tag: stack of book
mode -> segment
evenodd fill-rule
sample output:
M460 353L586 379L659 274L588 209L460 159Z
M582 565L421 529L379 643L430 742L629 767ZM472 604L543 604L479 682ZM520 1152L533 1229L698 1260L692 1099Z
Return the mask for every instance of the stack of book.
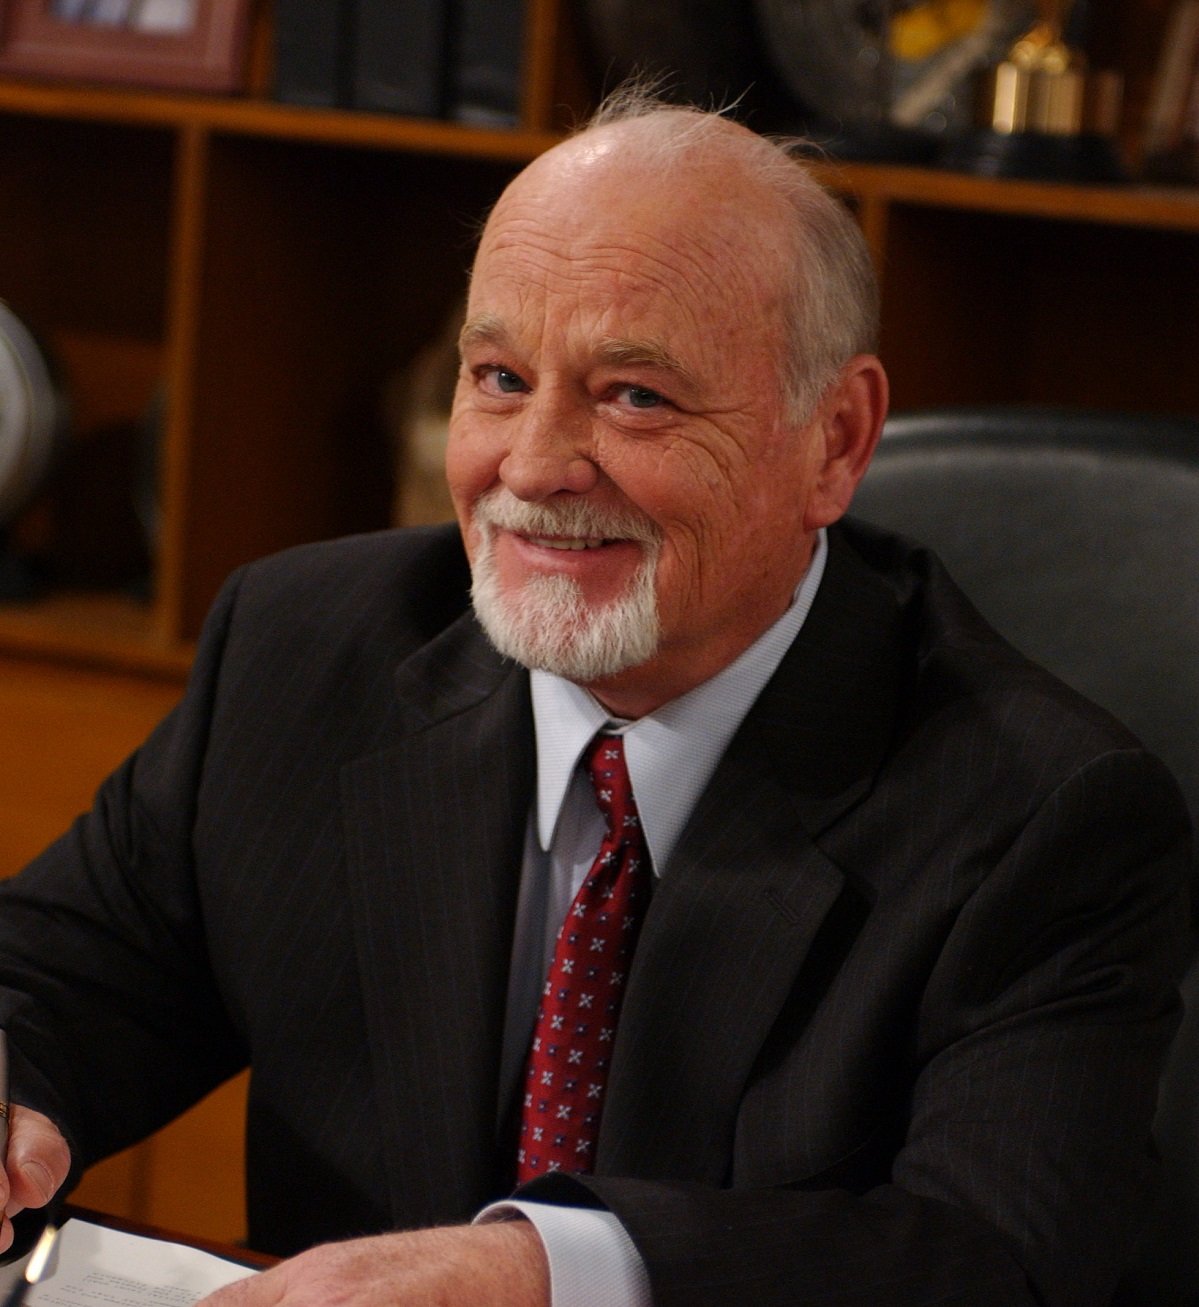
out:
M1175 0L1170 8L1161 50L1151 89L1143 142L1144 171L1147 179L1194 185L1199 182L1199 0Z
M519 115L524 29L524 0L276 0L276 97L283 102L310 106L343 107L496 126L515 125Z

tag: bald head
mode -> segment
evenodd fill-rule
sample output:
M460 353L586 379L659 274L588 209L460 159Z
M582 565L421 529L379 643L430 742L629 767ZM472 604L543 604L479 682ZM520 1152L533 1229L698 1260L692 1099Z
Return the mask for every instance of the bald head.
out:
M556 221L581 234L601 216L598 204L644 209L676 223L672 238L698 250L720 246L721 263L707 270L711 276L732 278L742 288L751 267L757 276L761 312L780 312L777 364L780 382L798 419L807 415L847 358L877 348L878 294L872 264L862 234L844 206L824 189L796 156L802 142L768 140L718 113L666 104L632 86L612 95L581 131L536 159L510 186L492 216L502 216L512 200L529 203L530 223Z

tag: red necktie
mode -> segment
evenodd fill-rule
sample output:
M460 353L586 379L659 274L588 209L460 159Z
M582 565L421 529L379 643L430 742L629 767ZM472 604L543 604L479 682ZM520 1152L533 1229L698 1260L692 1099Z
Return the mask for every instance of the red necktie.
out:
M584 759L607 829L600 851L578 892L560 931L538 1014L527 1068L516 1177L520 1183L551 1170L590 1171L602 1108L611 1051L627 972L651 889L651 865L630 784L620 736L599 735L589 747Z

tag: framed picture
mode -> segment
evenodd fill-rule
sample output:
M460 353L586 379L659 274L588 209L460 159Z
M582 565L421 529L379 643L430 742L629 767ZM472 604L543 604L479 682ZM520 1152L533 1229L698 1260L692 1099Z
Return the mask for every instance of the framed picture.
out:
M0 0L0 72L72 81L103 81L176 89L227 92L243 89L251 0Z

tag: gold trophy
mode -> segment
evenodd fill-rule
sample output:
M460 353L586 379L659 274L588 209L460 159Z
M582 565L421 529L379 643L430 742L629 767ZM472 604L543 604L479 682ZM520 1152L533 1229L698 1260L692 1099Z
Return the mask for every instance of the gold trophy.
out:
M1115 147L1122 101L1122 78L1116 71L1090 71L1085 53L1070 45L1065 36L1073 0L1038 0L1038 21L1011 46L1003 60L984 77L979 102L980 131L968 138L948 163L985 174L1069 181L1118 181L1126 178Z

